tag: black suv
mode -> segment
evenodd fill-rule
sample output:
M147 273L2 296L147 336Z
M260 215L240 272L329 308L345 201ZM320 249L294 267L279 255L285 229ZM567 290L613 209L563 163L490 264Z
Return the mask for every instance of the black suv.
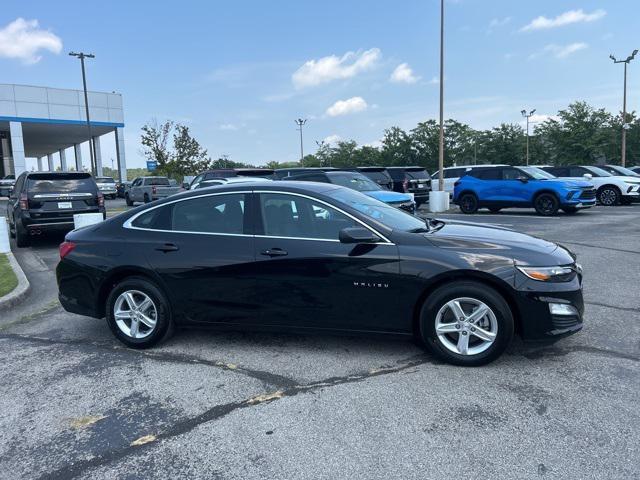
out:
M29 245L30 235L38 235L44 232L53 231L68 231L74 228L73 215L81 213L102 213L106 219L106 214L103 195L99 192L96 182L89 173L73 172L60 173L56 172L25 172L19 176L10 195L7 207L7 218L12 236L14 236L18 247L24 247Z
M431 189L431 180L429 174L425 168L417 166L409 166L407 167L387 167L387 171L393 180L393 190L402 193L409 193L413 194L417 207L427 202L429 197L429 193Z
M344 170L349 170L356 171L366 176L375 182L383 188L389 190L393 190L393 180L388 172L386 167L379 167L377 166L371 167L363 166L365 167L350 168Z

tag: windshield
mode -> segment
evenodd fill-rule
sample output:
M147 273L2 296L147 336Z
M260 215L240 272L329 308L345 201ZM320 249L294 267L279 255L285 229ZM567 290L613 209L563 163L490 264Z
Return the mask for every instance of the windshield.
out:
M610 166L610 168L616 172L621 175L628 176L633 176L635 177L640 175L636 172L627 168L620 166Z
M350 206L360 212L392 230L407 231L422 229L426 226L424 221L401 210L384 203L366 195L349 189L335 189L329 193L331 197Z
M101 183L115 183L115 181L113 178L109 177L97 177L96 180L96 182Z
M535 179L539 180L546 179L553 179L558 178L553 175L537 167L520 167L520 169L528 174Z
M612 176L611 174L600 168L591 166L587 166L585 167L593 176L600 177L607 177Z
M382 190L382 188L376 183L364 175L351 173L333 173L329 176L332 183L358 191L373 191Z

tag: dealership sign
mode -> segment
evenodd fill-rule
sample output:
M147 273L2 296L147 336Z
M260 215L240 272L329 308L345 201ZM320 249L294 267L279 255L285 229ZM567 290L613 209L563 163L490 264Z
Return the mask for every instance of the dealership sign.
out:
M148 172L152 172L155 171L157 168L157 161L147 161L146 163Z

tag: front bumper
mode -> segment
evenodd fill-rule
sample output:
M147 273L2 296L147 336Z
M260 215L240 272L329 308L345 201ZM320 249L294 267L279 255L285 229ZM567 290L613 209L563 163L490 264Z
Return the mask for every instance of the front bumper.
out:
M520 322L522 339L526 341L552 341L575 333L581 330L583 326L584 304L580 274L570 282L552 283L535 281L518 274L516 294L516 301ZM567 311L561 314L552 313L551 304L565 306Z

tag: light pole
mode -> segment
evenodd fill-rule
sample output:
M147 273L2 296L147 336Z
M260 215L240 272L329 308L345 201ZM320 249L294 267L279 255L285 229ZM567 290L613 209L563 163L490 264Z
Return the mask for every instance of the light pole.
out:
M303 142L303 127L306 123L308 119L303 119L299 118L295 120L296 125L298 125L300 133L300 163L303 168L304 165L303 161L304 163Z
M95 55L91 54L86 54L82 52L77 53L75 52L70 52L69 55L76 57L80 59L81 65L83 85L85 104L85 108L87 125L89 140L90 153L91 169L93 175L96 176L96 171L94 147L92 137L90 119L88 100L87 86L86 79L85 67L84 58L95 58Z
M531 110L527 115L527 111L523 109L521 112L522 116L526 118L526 164L528 167L529 163L529 121L531 116L535 113L536 109Z
M441 0L440 31L440 62L439 85L439 146L438 169L439 167L438 181L439 191L444 192L444 175L443 171L444 165L444 127L443 123L444 91L444 0Z
M636 48L629 57L624 60L617 60L614 55L610 55L610 59L614 62L614 64L620 63L624 63L624 75L623 98L622 128L621 162L621 166L625 168L626 160L626 131L627 127L626 120L626 103L627 81L627 66L634 58L638 52Z

